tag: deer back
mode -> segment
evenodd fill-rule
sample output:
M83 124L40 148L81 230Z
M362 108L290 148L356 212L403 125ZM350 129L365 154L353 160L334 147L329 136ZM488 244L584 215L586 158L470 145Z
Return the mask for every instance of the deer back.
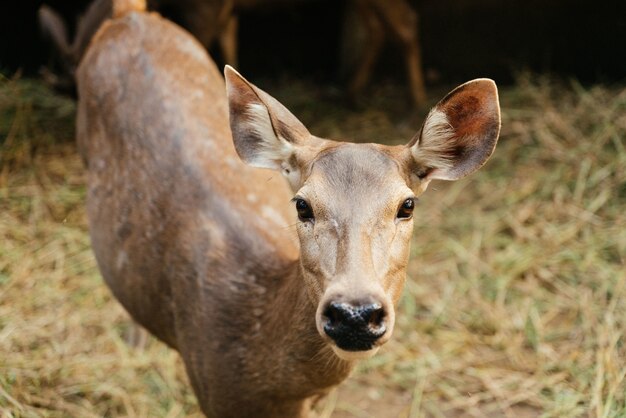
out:
M220 301L220 317L228 314L230 306L245 301L259 284L260 277L270 276L297 258L298 246L288 227L294 221L285 204L291 197L284 180L270 171L252 168L241 163L234 150L228 123L228 111L223 78L200 44L184 31L155 14L131 13L122 18L106 22L96 36L78 70L79 103L77 129L79 146L88 169L87 207L93 246L103 276L117 297L135 319L168 344L178 348L182 334L189 328L175 325L205 313Z

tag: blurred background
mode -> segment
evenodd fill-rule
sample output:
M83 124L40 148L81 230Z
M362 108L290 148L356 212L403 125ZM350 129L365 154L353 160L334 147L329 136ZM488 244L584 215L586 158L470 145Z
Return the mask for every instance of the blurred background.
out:
M360 364L352 377L318 406L319 417L350 418L499 418L626 417L626 1L576 0L400 0L408 9L384 9L398 0L235 0L238 69L249 79L281 101L317 136L404 144L418 131L425 112L453 87L474 77L491 77L499 84L503 127L494 157L476 174L455 183L436 183L419 199L406 289L399 303L394 337L374 358ZM74 142L75 102L70 76L78 60L73 41L89 1L51 0L46 2L66 24L69 47L64 56L41 36L36 14L43 1L5 1L0 10L0 417L200 417L200 413L177 354L152 338L137 345L131 321L103 284L91 251L85 211L85 172ZM227 60L216 33L229 26L219 19L223 0L151 0L151 4L201 37L220 66ZM418 45L425 98L405 68ZM382 45L365 72L362 59ZM193 4L209 5L207 10L193 9Z
M514 0L505 2L497 0L410 0L410 4L419 15L419 29L425 73L429 83L445 82L454 83L478 76L495 78L501 83L510 83L518 71L527 70L576 78L584 82L624 80L626 72L626 3L615 0L598 1L588 0ZM276 76L284 73L327 81L338 80L344 28L353 4L345 0L242 0L237 12L239 16L240 66L244 73L253 72L259 76ZM44 1L25 0L4 3L0 19L0 67L10 74L21 68L25 74L33 75L51 59L50 46L44 42L37 24L37 9ZM402 78L401 52L390 43L375 68L380 76ZM67 21L70 33L74 31L77 17L84 12L90 2L86 0L51 0L46 3L60 12ZM191 1L162 2L162 13L180 22L180 8ZM214 56L221 59L213 47Z

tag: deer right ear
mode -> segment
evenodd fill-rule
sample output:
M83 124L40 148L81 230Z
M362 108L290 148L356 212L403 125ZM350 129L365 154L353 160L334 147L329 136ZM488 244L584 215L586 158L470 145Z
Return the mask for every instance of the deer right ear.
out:
M242 160L248 164L255 167L281 170L294 187L299 177L295 178L299 168L296 163L296 148L312 137L304 125L281 104L275 99L249 82L230 66L226 66L224 71L226 83L230 114L230 124L236 151Z

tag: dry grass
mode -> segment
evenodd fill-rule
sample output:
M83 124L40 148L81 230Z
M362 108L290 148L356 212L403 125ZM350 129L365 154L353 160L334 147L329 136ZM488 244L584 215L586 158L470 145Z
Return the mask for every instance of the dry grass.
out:
M454 184L438 184L421 199L412 250L409 281L399 307L398 326L394 339L375 358L362 364L351 379L323 405L322 415L337 417L626 417L626 268L626 91L601 87L584 88L574 83L560 84L541 78L521 77L516 87L502 91L503 131L494 159L477 175ZM152 339L142 351L124 343L130 321L100 280L89 246L84 210L84 174L72 142L73 102L54 96L35 81L4 80L0 82L0 417L173 417L200 415L176 354ZM316 134L392 141L407 140L416 128L408 124L401 91L385 86L376 90L376 100L353 111L322 95L309 101L313 87L288 81L267 89L286 101Z

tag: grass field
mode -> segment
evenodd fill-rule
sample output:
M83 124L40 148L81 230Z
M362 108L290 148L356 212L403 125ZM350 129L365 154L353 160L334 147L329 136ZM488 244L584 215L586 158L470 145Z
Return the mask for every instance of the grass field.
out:
M418 203L407 286L400 303L395 337L376 357L361 364L350 378L319 407L321 417L583 417L626 418L626 90L599 86L592 87L535 76L521 76L515 86L502 89L503 130L493 159L477 174L460 182L434 184ZM74 102L51 93L36 80L4 79L0 81L0 417L168 417L201 416L177 355L152 338L142 350L125 343L132 328L128 317L103 285L91 253L84 210L85 176L73 142ZM370 90L371 98L352 108L342 105L335 90L288 80L268 82L256 81L287 104L317 135L373 141L406 142L419 127L400 88L384 84Z

